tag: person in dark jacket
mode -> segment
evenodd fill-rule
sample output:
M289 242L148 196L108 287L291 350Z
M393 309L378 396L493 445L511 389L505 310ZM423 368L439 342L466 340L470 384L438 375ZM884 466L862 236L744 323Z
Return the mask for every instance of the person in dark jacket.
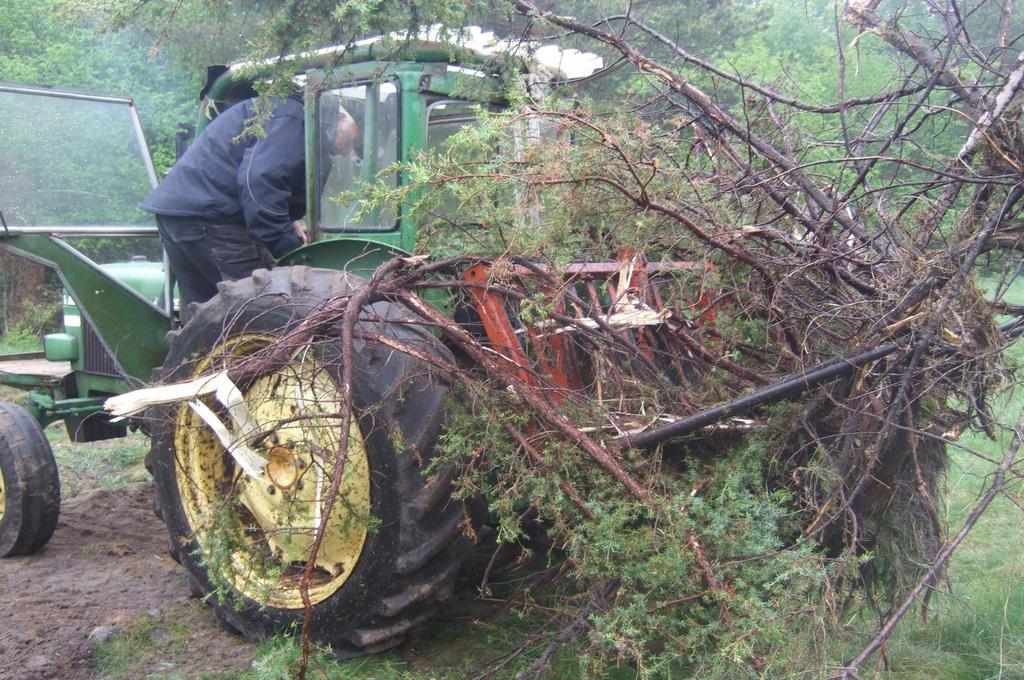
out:
M180 289L182 310L191 302L203 302L215 296L217 282L249 277L256 268L270 268L276 259L308 242L301 220L306 211L306 202L303 103L297 95L279 101L263 127L264 135L242 134L256 114L253 99L239 102L217 116L173 167L158 187L139 206L156 215L158 229ZM359 134L358 126L341 106L337 123L332 130L332 153L352 153Z

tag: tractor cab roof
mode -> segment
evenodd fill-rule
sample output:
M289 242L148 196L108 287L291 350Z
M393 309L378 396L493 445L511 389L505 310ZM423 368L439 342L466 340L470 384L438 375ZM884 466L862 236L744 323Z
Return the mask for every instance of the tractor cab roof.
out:
M511 57L523 72L535 74L546 81L564 81L587 77L603 67L603 58L598 55L552 44L543 44L521 40L500 39L492 32L473 25L451 33L435 25L414 35L401 32L359 40L349 44L332 46L262 60L238 62L208 67L207 82L201 94L217 100L242 98L255 95L250 83L260 74L283 64L293 64L297 83L303 83L306 71L380 62L397 62L446 64L451 68L483 76L498 57Z

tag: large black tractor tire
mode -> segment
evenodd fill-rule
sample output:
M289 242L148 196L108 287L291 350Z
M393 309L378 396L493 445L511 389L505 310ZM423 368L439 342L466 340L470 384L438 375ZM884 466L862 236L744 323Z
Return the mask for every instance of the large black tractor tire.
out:
M429 618L450 595L469 546L463 535L464 508L450 498L450 474L421 472L432 460L443 414L446 386L424 363L380 343L357 341L353 392L359 420L352 436L366 445L358 451L350 445L341 489L352 513L337 521L336 548L318 572L322 587L313 601L312 634L342 658L379 652L401 643L409 632ZM226 628L253 641L301 625L304 615L297 583L307 552L284 552L283 545L307 546L291 527L272 526L287 498L303 496L306 504L288 506L305 517L293 523L309 527L312 503L308 486L255 488L224 449L181 404L151 411L153 432L149 463L156 482L158 502L177 560L189 570L192 587L207 599ZM274 341L330 300L349 293L361 280L341 272L300 267L256 271L250 279L221 283L217 297L197 307L184 328L169 335L169 354L155 381L172 384L224 367L220 356L245 354ZM320 339L292 361L313 362L314 372L284 369L240 388L254 414L276 399L286 403L289 392L307 389L326 394L340 382L341 341ZM394 322L409 317L391 303L373 305L374 321L360 321L356 331L380 334L444 357L446 349L422 329ZM232 494L244 528L226 539L206 526L219 508L231 507ZM289 429L278 429L270 440L290 449L296 468L310 470L318 465L301 440L287 440ZM248 572L265 568L253 564L270 560L269 576L254 579ZM358 537L360 522L367 526L361 547L352 548L351 531ZM316 423L323 430L338 407L331 406ZM308 398L298 395L288 408L308 408ZM311 471L304 478L316 488L327 488ZM216 454L203 463L205 449L216 449ZM318 386L292 387L303 379ZM360 483L366 485L368 500L359 493ZM210 465L221 470L207 476ZM358 512L361 497L367 512ZM227 560L224 551L237 551Z
M24 408L10 403L0 403L0 557L33 554L49 541L57 525L60 503L60 489L58 471L52 450L40 425Z

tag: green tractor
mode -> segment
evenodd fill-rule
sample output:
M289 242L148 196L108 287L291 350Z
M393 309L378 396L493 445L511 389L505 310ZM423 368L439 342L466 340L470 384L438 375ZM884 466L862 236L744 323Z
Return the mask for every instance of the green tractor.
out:
M6 147L0 154L0 250L52 267L64 285L63 332L46 335L42 352L0 356L0 383L29 390L23 406L0 403L0 556L23 555L42 548L56 527L60 496L57 469L42 428L62 420L75 441L121 437L128 429L102 411L105 399L149 385L187 382L266 348L328 301L348 293L383 261L414 250L418 226L399 209L391 213L336 199L365 182L406 183L402 172L385 170L439 144L473 120L479 108L503 106L485 54L476 49L426 41L406 44L396 59L376 41L367 41L343 51L330 49L292 58L305 99L309 243L248 279L220 284L217 297L190 310L180 310L152 220L135 207L157 181L133 102L127 99L0 84L0 131ZM169 530L171 555L187 569L194 595L207 598L226 627L252 640L302 624L306 604L311 605L313 635L344 657L392 648L448 598L467 554L466 510L450 498L450 473L430 467L442 419L447 386L420 360L367 340L358 344L354 386L358 417L352 424L341 480L332 480L329 462L338 458L339 348L329 342L310 346L238 390L234 385L200 399L152 408L136 422L152 439L147 465L156 482L158 512ZM362 158L335 158L321 181L320 105L328 96L362 111ZM252 95L260 66L211 68L196 126L199 131L223 108ZM442 355L448 351L432 334L408 323L386 302L360 327ZM254 468L226 442L220 418L233 414L242 403L247 428L263 433L247 442L260 464ZM307 588L300 587L313 539L334 481L339 491Z

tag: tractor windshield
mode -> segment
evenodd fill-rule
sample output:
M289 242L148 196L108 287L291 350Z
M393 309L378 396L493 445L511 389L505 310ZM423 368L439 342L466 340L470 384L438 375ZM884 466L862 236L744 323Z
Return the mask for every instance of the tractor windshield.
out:
M0 88L0 208L10 226L59 227L153 226L153 218L136 207L154 185L147 166L148 159L128 100L75 95Z
M152 188L156 180L133 103L127 99L0 84L0 209L9 228L36 229L71 237L75 245L96 262L109 262L137 257L160 261L160 249L152 216L136 207ZM96 239L96 236L146 234L143 238Z

